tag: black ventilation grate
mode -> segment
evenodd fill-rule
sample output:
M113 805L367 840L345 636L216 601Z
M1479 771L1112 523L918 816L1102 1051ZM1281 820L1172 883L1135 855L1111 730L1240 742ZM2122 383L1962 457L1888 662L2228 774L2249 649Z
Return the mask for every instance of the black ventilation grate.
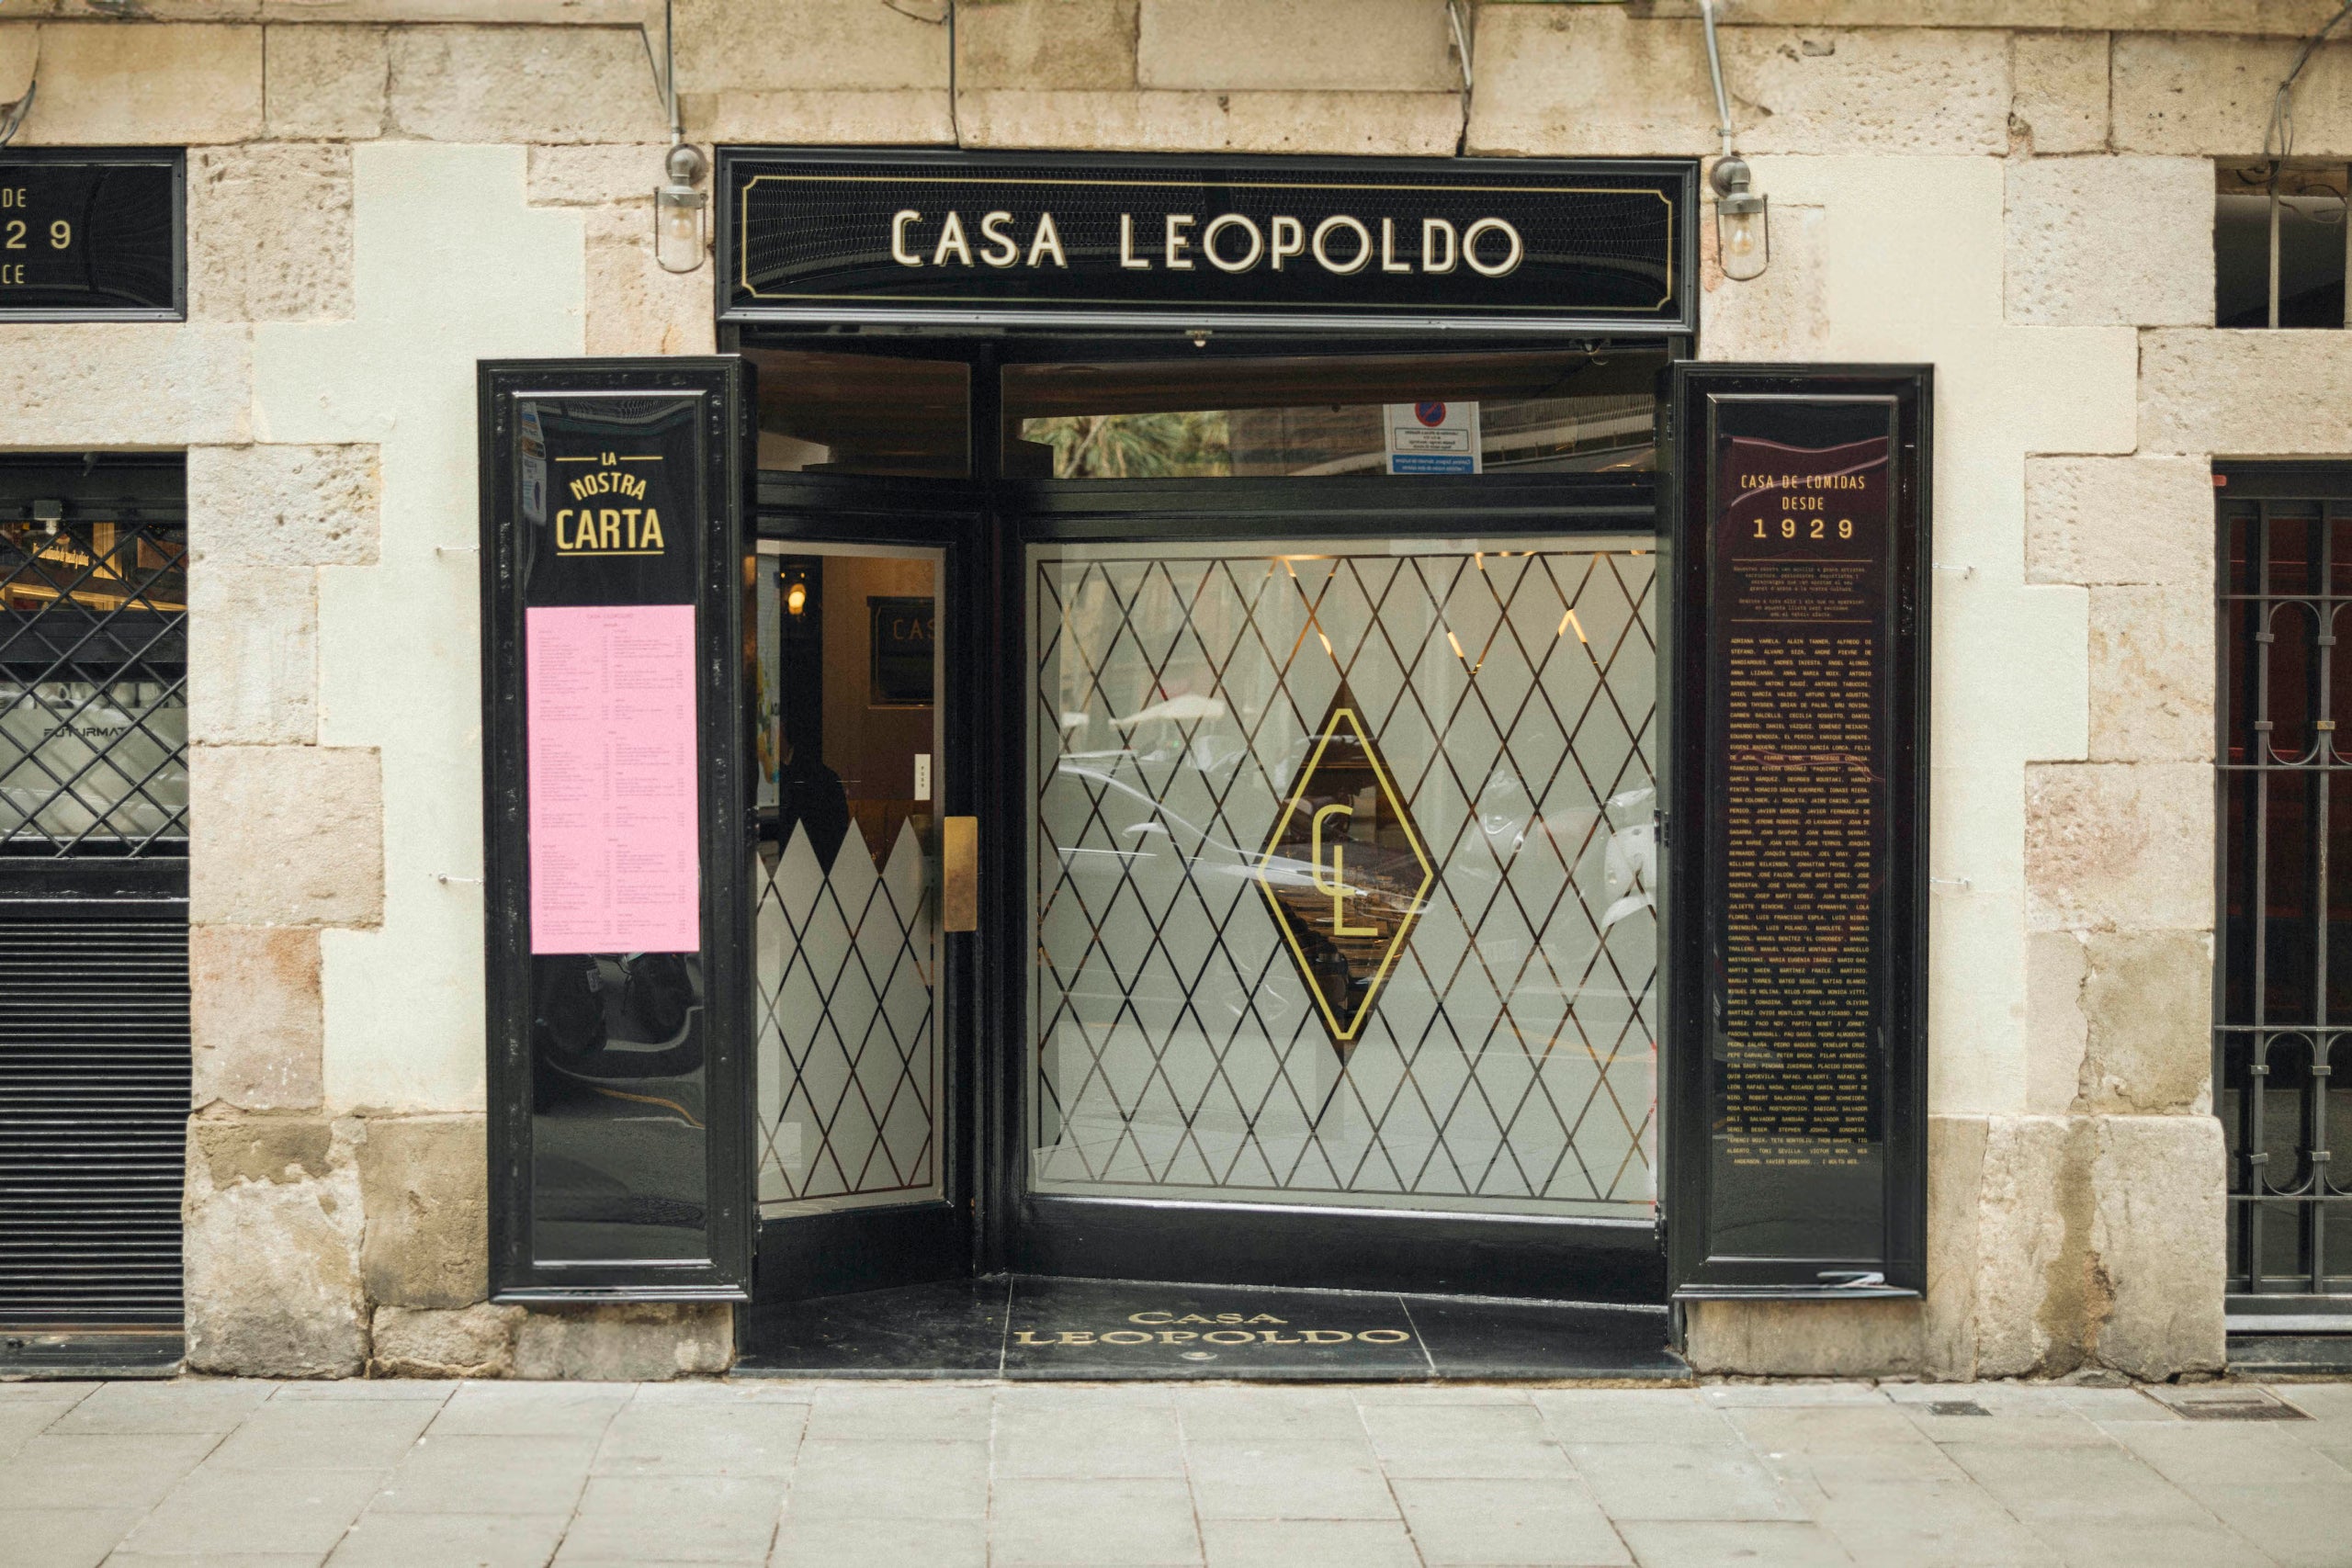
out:
M180 1324L182 1315L181 1198L191 1089L187 927L185 920L135 919L0 919L0 1328Z

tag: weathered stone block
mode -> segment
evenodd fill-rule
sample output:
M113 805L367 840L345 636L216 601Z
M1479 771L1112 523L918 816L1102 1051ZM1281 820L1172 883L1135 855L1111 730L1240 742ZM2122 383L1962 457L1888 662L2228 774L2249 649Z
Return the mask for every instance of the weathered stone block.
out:
M851 145L862 144L953 145L956 140L948 95L944 90L830 92L816 90L720 93L681 102L688 133L699 141L767 144Z
M2006 313L2012 322L2058 326L2211 324L2214 310L2213 174L2211 163L2198 158L2069 157L2011 160L2007 166L2006 235Z
M388 29L379 27L305 24L270 26L265 29L265 109L270 136L291 141L343 141L373 139L384 133L390 62Z
M374 750L300 746L196 746L190 759L193 840L190 862L191 919L201 923L308 925L369 925L381 920L383 890L381 779L378 754Z
M299 321L348 318L353 307L351 152L346 145L289 143L198 151L190 154L187 181L190 314L197 320Z
M1136 86L1137 0L969 0L958 10L956 44L958 52L956 80L960 89L1009 88L1033 90L1118 90Z
M2026 932L2027 1111L2037 1115L2064 1115L2075 1106L2080 1089L2088 1036L2082 993L2089 964L2084 936L2070 931L2039 931Z
M2028 1374L2041 1365L2049 1337L2040 1320L2046 1269L2064 1250L2065 1226L2054 1202L2065 1144L2066 1122L2060 1117L1930 1116L1928 1144L1928 1281L1925 1324L1925 1371L1945 1382Z
M515 1335L525 1314L524 1308L482 1303L459 1310L379 1306L373 1314L370 1377L500 1378L513 1375Z
M368 1297L379 1305L454 1310L481 1302L487 1293L487 1153L484 1118L477 1114L371 1118L357 1156L366 1222L361 1269Z
M637 28L571 27L436 27L395 29L390 37L389 127L398 135L454 141L533 143L643 141L663 136L667 122Z
M632 1304L594 1307L531 1309L518 1330L514 1356L515 1375L523 1378L608 1381L658 1381L722 1371L732 1361L733 1339L731 1314L726 1306Z
M2209 585L2197 588L2157 586L2105 586L2090 589L2087 650L2090 680L2089 756L2092 761L2165 761L2213 760L2217 676L2211 592Z
M2210 462L2199 457L2050 457L2026 459L2026 572L2029 582L2095 584L2146 583L2210 590L2215 568L2215 497Z
M311 570L207 564L188 573L188 738L198 744L232 745L310 744L317 736L317 593Z
M585 351L591 355L708 354L715 351L715 328L708 271L682 274L668 273L654 260L651 211L648 209L599 209L585 215L587 304Z
M2143 452L2254 456L2329 454L2352 450L2352 331L2217 330L2150 332L2142 336L2139 436Z
M2120 151L2250 157L2260 152L2277 85L2291 68L2298 45L2290 39L2198 36L2160 32L2118 32L2113 44L2111 93L2114 143ZM2315 51L2295 85L2295 153L2300 157L2340 155L2352 152L2352 44L2339 39Z
M2109 36L2104 33L2028 32L2012 39L2012 131L2024 137L2038 155L2104 150L2109 140Z
M193 1047L193 1102L199 1111L215 1104L250 1111L315 1111L322 1100L322 1013L318 933L302 928L197 925L190 928L191 1026Z
M1922 1303L1917 1300L1872 1300L1847 1302L1692 1302L1687 1307L1685 1356L1695 1371L1717 1375L1818 1377L1917 1375L1922 1368Z
M541 146L530 149L527 177L528 200L535 205L565 206L650 205L655 186L663 181L667 142L649 143ZM650 215L640 220L650 232Z
M188 540L193 565L289 568L321 565L371 565L378 559L382 486L379 449L371 446L197 446L188 452Z
M700 94L786 89L886 90L948 87L949 31L944 0L912 0L903 5L873 4L845 5L837 0L680 0L675 8L678 78L681 91Z
M2329 11L2324 0L1724 0L1724 24L1787 23L1894 27L2054 28L2074 30L2141 29L2304 36L2326 20ZM1653 0L1658 14L1696 14L1696 0Z
M2086 1032L2074 1109L2078 1112L2136 1115L2199 1115L2210 1108L2212 1010L2211 937L2205 930L2091 933L2084 941L2086 964L2080 1003Z
M117 446L127 439L127 411L136 410L137 440L158 446L243 442L250 439L251 341L248 327L219 324L24 324L7 327L7 352L0 355L0 408L7 411L6 440L14 447Z
M1744 282L1725 280L1720 269L1712 203L1705 204L1699 217L1702 303L1700 357L1710 361L1801 362L1827 358L1829 326L1826 265L1826 211L1822 209L1775 204L1770 210L1770 265L1761 276Z
M2098 1293L2093 1347L2098 1362L2137 1378L2154 1380L2221 1370L2224 1363L2225 1193L2226 1159L2222 1129L2213 1117L2200 1116L2114 1116L2098 1120L2094 1179L2096 1207L2089 1240Z
M356 1123L276 1117L198 1118L191 1122L185 1218L187 1359L190 1370L246 1376L341 1377L360 1371L368 1355L368 1325L358 1277L359 1190L350 1152Z
M978 91L959 97L964 144L972 147L1065 147L1109 150L1296 152L1442 157L1454 150L1461 124L1456 95L1262 92L1151 92L1131 93Z
M2213 918L2211 768L2193 763L2030 763L2027 769L2025 867L2029 928L2041 930L2199 929Z
M1724 71L1736 93L1743 151L1754 153L2004 153L2011 96L2007 38L1998 32L1909 28L1860 31L1745 28L1724 32ZM1707 152L1717 147L1703 40L1696 23L1635 17L1616 7L1491 6L1482 8L1476 45L1477 81L1468 140L1473 152L1535 154L1630 155Z
M1461 77L1452 53L1445 6L1417 0L1290 0L1272 6L1256 0L1140 0L1135 58L1136 80L1146 89L1435 92L1458 90Z
M200 145L243 141L264 134L262 28L251 26L139 25L97 21L45 23L39 28L40 92L17 137L19 145Z

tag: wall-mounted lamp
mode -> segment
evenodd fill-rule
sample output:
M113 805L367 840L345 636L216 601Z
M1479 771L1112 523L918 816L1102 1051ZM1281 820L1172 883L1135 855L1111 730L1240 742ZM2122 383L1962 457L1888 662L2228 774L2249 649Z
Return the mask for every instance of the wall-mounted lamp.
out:
M1737 152L1717 42L1714 0L1701 0L1702 17L1723 152L1709 178L1715 196L1719 262L1725 277L1745 282L1763 274L1770 263L1768 199L1753 191L1750 167Z
M1768 198L1752 191L1750 169L1745 160L1733 153L1719 159L1711 171L1710 182L1714 192L1719 259L1725 277L1744 282L1763 274L1769 265L1770 252Z
M788 614L796 617L802 615L806 610L808 595L808 581L805 571L797 571L788 579L784 594L784 604Z
M701 266L706 252L704 216L708 197L698 186L709 165L699 149L678 139L665 156L665 182L655 190L655 259L664 271L679 274L692 273Z
M662 269L673 274L690 274L701 266L707 245L704 215L709 198L698 186L710 165L700 151L684 141L676 92L674 53L674 19L670 0L663 0L664 34L662 56L657 66L657 83L668 115L671 144L664 158L664 181L654 191L655 259ZM644 37L650 64L652 53L650 36Z

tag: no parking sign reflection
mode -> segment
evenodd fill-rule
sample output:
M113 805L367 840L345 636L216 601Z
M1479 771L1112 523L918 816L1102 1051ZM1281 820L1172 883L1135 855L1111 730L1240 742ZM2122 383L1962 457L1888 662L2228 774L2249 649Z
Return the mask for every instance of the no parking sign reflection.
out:
M1391 474L1469 474L1482 471L1478 403L1424 400L1385 406L1386 471Z

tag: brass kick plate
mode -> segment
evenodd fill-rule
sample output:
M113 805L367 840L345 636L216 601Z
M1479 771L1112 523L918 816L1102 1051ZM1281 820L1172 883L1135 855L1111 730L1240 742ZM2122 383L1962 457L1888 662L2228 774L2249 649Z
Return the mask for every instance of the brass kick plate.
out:
M976 931L978 922L978 819L971 816L949 816L942 818L942 857L943 868L941 907L942 929L946 931Z

